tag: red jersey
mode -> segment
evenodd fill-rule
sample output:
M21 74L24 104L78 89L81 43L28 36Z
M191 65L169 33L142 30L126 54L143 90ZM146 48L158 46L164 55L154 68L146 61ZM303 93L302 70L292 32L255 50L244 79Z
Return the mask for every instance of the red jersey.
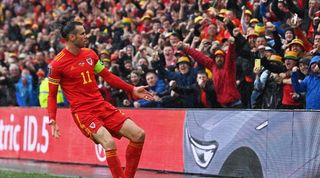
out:
M94 68L99 59L97 55L93 50L86 48L81 48L78 55L74 55L64 48L54 59L49 66L49 74L48 76L50 80L55 81L60 84L65 95L67 99L70 103L72 112L81 111L86 110L95 106L102 104L104 100L97 86L94 73Z

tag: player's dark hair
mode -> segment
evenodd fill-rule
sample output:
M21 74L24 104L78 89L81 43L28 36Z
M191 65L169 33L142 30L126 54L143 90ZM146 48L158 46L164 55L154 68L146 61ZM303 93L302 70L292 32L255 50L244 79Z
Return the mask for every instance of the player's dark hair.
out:
M62 37L66 39L67 38L69 34L74 33L75 33L76 26L80 25L84 25L80 22L76 21L73 20L73 17L68 17L70 18L65 18L61 21L60 32Z

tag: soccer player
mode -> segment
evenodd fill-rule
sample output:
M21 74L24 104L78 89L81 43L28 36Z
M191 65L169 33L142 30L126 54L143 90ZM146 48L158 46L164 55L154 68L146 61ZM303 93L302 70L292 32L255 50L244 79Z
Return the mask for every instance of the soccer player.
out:
M56 119L56 95L60 84L67 98L70 103L72 115L76 124L85 136L91 138L96 144L101 144L106 151L107 162L114 178L133 178L135 174L138 165L144 142L145 135L144 130L138 126L122 112L104 100L98 89L95 78L94 73L99 75L113 87L117 87L126 91L137 97L149 100L153 100L153 95L145 90L146 86L135 87L130 85L108 71L99 60L97 54L92 50L84 47L88 44L88 39L82 23L75 21L70 21L63 25L60 31L62 36L66 41L66 46L54 59L49 66L49 83L48 112L52 129L52 134L57 139L60 135L59 128ZM119 139L123 136L131 140L126 151L126 166L125 171L122 170L120 161L117 155L115 143L112 136Z

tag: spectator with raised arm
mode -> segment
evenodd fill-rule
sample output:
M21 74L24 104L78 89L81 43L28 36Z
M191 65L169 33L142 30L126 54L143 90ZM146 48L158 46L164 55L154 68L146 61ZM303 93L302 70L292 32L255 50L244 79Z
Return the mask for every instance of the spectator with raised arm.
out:
M177 48L182 50L188 55L192 57L193 59L212 71L213 75L213 82L217 96L218 102L224 107L231 107L235 108L242 107L240 98L240 94L236 86L236 74L235 53L234 38L230 37L229 40L229 45L228 49L226 53L221 50L217 50L215 53L214 59L212 59L201 52L189 47L185 44L181 42L178 44Z
M194 68L193 69L191 60L187 57L183 56L178 59L178 60L176 64L177 71L174 71L176 72L166 70L159 59L155 59L154 64L155 69L159 72L158 73L159 77L162 78L166 79L170 81L169 85L171 88L174 84L180 87L189 87L195 83L196 83L196 75L198 68ZM163 106L166 107L175 107L179 108L184 107L182 108L189 107L194 107L193 99L193 95L191 94L181 94L177 96L176 94L172 93L168 96L165 96L163 100Z

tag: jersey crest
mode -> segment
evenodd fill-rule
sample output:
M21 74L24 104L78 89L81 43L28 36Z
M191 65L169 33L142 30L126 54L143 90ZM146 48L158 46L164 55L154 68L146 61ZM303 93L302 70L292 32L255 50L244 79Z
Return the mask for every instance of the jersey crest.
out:
M87 58L86 60L88 64L92 66L93 62L91 58Z
M94 122L93 122L88 126L93 129L96 127L96 126Z

